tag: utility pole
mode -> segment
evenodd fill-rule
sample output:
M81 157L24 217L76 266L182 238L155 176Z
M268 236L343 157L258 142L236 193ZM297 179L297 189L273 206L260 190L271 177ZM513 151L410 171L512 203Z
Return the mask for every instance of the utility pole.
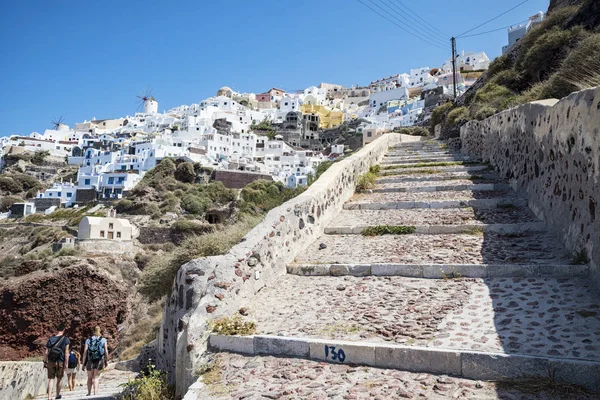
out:
M451 37L452 53L452 60L453 80L453 85L454 99L456 100L457 96L457 92L456 73L456 41L455 37Z

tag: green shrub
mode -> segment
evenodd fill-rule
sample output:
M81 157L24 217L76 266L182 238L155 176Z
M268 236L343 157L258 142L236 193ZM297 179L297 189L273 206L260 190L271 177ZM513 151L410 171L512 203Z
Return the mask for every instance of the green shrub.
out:
M21 193L24 189L22 184L18 181L16 181L10 177L8 176L0 176L0 190L7 192L11 194Z
M413 234L417 231L415 226L390 226L386 225L384 226L371 226L366 228L362 233L363 236L370 236L393 235L400 235Z
M493 107L484 106L477 111L475 115L475 119L481 121L490 117L496 113L496 111Z
M544 89L543 94L546 98L555 98L559 99L564 97L575 91L593 87L600 86L600 45L600 33L596 33L586 38L574 49L570 52L560 67L559 71L550 78L547 85Z
M488 83L477 91L471 105L471 113L476 116L480 109L486 107L492 108L497 111L501 111L511 107L517 104L517 96L507 88L493 83Z
M510 69L499 72L493 78L488 81L490 83L506 87L513 91L517 91L522 88L521 77L518 71L513 69Z
M243 211L263 213L270 210L295 197L304 191L305 187L300 187L293 189L287 188L280 182L276 182L265 180L257 180L249 184L242 189L240 195L246 205ZM253 206L256 210L250 210Z
M409 135L414 136L429 136L430 134L429 130L426 129L422 127L418 127L414 126L416 127L402 127L394 128L393 132L401 134Z
M561 63L567 56L571 48L586 37L588 34L582 27L576 27L567 31L556 27L538 37L531 47L528 48L522 60L521 67L525 76L530 79L536 81L543 81L547 79L552 72L556 71L560 67Z
M453 108L453 104L451 102L447 102L436 107L433 111L431 115L430 124L430 130L433 135L435 126L443 122L446 114L448 112Z
M492 78L499 73L511 69L513 66L513 62L511 58L506 54L498 57L490 63L488 71L488 79Z
M366 192L364 191L371 189L375 186L376 174L370 172L359 176L358 179L355 191L358 193Z
M198 196L191 194L186 194L181 200L181 207L186 211L192 214L201 215L205 213L209 207L211 207L212 203L210 199Z
M156 370L153 365L149 365L144 374L137 378L121 385L123 388L123 392L116 397L120 400L171 400L175 399L173 388L169 387L166 373Z
M14 203L22 202L24 200L23 199L16 197L9 197L3 196L1 197L0 198L0 212L5 212L9 210Z
M372 174L378 174L380 172L381 168L382 167L378 164L376 165L370 166L369 171Z
M44 163L46 156L47 158L50 154L49 151L39 151L34 154L34 155L31 159L32 164L41 165Z
M256 331L256 322L246 322L237 314L232 317L224 317L210 322L209 325L212 332L221 335L253 335Z
M178 180L182 182L189 183L193 183L196 179L196 175L194 170L194 166L189 162L183 162L177 166L176 170L174 173L174 177Z
M458 107L449 112L447 117L447 121L448 125L452 127L456 127L463 122L471 119L469 111L466 107Z
M150 301L155 301L170 293L176 273L182 265L196 258L225 254L233 246L239 243L244 236L259 222L261 218L246 216L235 224L227 226L213 232L199 236L194 235L187 238L182 242L181 246L170 253L160 253L153 256L150 260L146 262L145 267L140 277L138 289L141 294Z
M177 233L190 234L196 234L200 235L214 231L214 226L207 224L203 224L185 219L178 219L171 227L172 230Z

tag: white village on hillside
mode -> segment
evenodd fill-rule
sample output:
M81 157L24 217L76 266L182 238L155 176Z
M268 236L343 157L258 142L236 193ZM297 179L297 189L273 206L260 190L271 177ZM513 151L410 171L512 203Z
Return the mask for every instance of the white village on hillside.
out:
M139 97L139 112L119 118L87 120L70 127L60 119L53 122L53 129L0 139L0 170L3 156L17 153L47 151L52 156L65 158L69 165L79 166L76 181L55 183L52 187L37 194L36 198L60 199L60 206L67 207L93 199L119 199L127 195L151 168L166 157L183 159L219 171L234 171L248 175L244 182L267 177L291 187L305 184L321 162L341 156L350 149L340 139L342 131L351 129L361 136L363 146L395 128L426 124L431 110L438 104L453 98L453 67L451 58L437 68L421 67L399 74L374 80L369 85L346 87L325 82L302 90L290 91L274 88L260 94L238 92L226 86L218 89L215 96L191 105L182 105L159 113L159 101L148 91ZM486 53L462 52L456 59L456 95L462 94L489 68L490 60ZM530 18L529 23L509 28L507 50L533 26L541 22L545 14L541 13Z

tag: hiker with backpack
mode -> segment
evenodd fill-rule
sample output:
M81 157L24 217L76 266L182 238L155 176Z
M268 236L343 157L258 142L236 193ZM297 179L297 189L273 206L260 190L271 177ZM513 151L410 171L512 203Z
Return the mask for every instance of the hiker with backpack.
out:
M67 379L69 390L73 391L75 387L76 377L79 368L80 362L80 354L76 351L71 351L68 358L67 367Z
M83 355L83 361L82 365L86 368L88 375L87 383L88 393L89 397L93 386L95 396L98 392L99 388L99 378L100 372L104 367L108 365L108 351L106 339L102 337L100 327L96 326L94 329L94 334L86 340Z
M49 339L45 347L44 360L44 368L47 368L48 384L47 388L48 400L51 400L54 381L55 378L57 380L56 389L56 399L61 399L62 397L60 393L61 389L61 383L65 370L65 361L68 357L69 351L70 340L65 334L65 327L64 323L59 323L56 328L57 333Z

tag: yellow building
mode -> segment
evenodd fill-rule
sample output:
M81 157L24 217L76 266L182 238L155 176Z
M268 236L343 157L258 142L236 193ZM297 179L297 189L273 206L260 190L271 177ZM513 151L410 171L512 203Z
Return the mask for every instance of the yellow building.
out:
M319 116L319 129L328 129L336 127L340 125L344 122L345 115L342 111L338 110L332 110L324 106L317 105L311 104L304 104L300 107L300 111L304 114L313 114Z

